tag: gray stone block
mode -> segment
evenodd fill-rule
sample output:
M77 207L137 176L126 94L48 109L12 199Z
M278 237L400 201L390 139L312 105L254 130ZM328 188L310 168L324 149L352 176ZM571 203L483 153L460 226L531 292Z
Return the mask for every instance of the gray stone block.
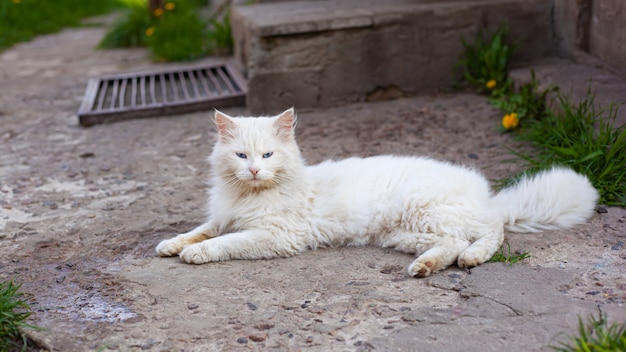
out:
M526 61L552 54L551 0L525 0L425 1L393 0L384 2L371 0L337 0L269 3L234 7L231 18L235 43L235 57L250 82L247 105L252 114L274 113L290 106L303 107L331 106L343 103L365 100L369 93L392 86L407 94L428 93L440 88L449 88L459 77L452 69L463 50L462 39L472 40L479 31L492 32L501 24L508 24L518 47L517 60Z
M623 0L597 0L593 2L591 11L592 15L590 23L589 34L589 52L616 70L622 77L626 77L626 2Z

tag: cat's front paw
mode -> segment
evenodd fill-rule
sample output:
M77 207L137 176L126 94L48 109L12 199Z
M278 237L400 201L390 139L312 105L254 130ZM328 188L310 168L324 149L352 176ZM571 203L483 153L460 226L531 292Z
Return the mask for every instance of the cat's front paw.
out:
M429 276L440 269L438 262L434 260L428 260L422 261L418 259L411 264L408 269L408 274L413 277L423 278Z
M156 250L159 256L173 256L179 254L183 250L183 246L175 238L171 238L173 239L163 240L157 245Z
M200 243L187 246L179 255L182 260L189 264L202 264L210 262L220 260L214 255L212 255L211 250L207 243Z

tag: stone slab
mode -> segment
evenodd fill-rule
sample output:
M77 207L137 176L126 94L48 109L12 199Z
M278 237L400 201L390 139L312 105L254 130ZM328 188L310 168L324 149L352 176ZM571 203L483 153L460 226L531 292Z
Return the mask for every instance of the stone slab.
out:
M607 0L597 1L592 2L591 16L589 32L589 52L593 55L599 57L602 61L616 69L622 77L626 77L626 32L625 28L626 20L626 2L622 0Z
M554 19L555 41L558 55L582 63L592 61L591 56L604 65L608 66L621 77L626 78L626 31L624 31L624 23L626 23L626 3L622 0L580 0L576 1L564 0L554 0Z
M497 263L490 263L474 268L460 283L463 287L460 291L460 295L468 300L454 307L433 309L423 308L409 312L402 317L410 325L394 331L386 337L375 337L366 341L374 350L413 351L458 351L549 350L549 345L558 345L558 341L568 342L567 335L555 331L554 327L558 326L561 331L574 331L578 325L578 317L597 316L599 311L605 312L611 321L622 321L626 319L626 311L611 305L598 305L568 297L567 290L576 284L578 278L570 273L558 269L544 268L530 268L524 265L512 265Z
M395 0L382 2L370 0L340 0L338 1L284 2L234 7L232 17L236 59L249 81L248 108L255 113L271 113L295 105L302 107L334 106L341 103L365 100L369 92L393 87L406 94L428 93L443 88L447 88L457 81L459 73L452 69L463 50L462 39L473 40L479 31L490 32L506 22L518 46L517 60L526 61L552 54L551 33L550 0L511 0L421 1ZM316 95L301 99L298 90L302 80L319 88ZM281 77L275 81L265 76Z

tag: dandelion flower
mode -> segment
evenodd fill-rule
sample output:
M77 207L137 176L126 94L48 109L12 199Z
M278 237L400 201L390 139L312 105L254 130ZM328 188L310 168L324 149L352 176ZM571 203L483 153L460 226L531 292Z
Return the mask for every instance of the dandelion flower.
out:
M514 113L510 113L505 115L502 120L502 125L506 130L512 129L518 126L519 122L518 114Z
M154 27L150 27L146 29L145 34L148 37L152 36L154 33L154 29L155 31Z
M497 83L496 80L492 79L486 82L486 86L488 89L492 89L496 87Z
M163 15L164 11L162 8L157 8L153 11L153 15L156 17L159 17Z
M166 2L164 6L165 10L171 11L175 9L176 6L175 3L171 2Z

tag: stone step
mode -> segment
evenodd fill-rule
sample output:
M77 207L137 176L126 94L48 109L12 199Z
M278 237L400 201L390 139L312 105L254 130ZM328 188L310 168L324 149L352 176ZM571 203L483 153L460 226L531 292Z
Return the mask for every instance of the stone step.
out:
M524 61L538 59L552 54L551 0L422 0L335 0L331 1L289 1L233 7L231 18L236 60L248 80L247 107L253 113L275 113L291 106L301 108L339 105L343 103L366 100L368 94L391 90L396 95L429 93L442 88L448 88L457 81L458 73L453 73L453 67L463 50L462 39L473 40L480 31L493 32L502 24L508 24L511 38L515 38L517 49L516 61Z

